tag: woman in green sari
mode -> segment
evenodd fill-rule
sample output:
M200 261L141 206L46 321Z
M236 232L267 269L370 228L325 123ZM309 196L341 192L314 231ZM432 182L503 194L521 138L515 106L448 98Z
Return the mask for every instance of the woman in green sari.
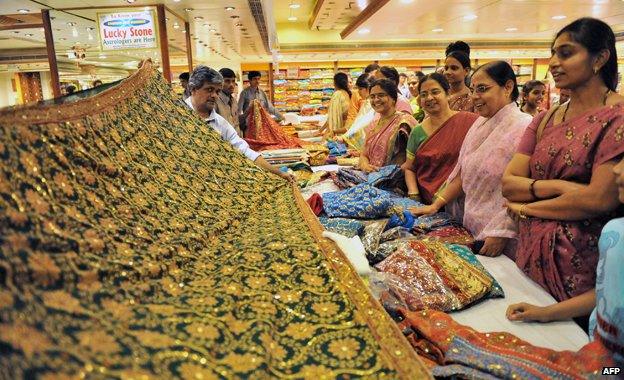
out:
M448 102L449 84L443 75L436 73L423 76L418 85L418 91L421 105L428 116L425 120L413 129L409 138L406 151L406 161L402 167L404 171L409 197L430 204L435 194L446 180L456 164L464 138L478 115L468 112L451 110Z

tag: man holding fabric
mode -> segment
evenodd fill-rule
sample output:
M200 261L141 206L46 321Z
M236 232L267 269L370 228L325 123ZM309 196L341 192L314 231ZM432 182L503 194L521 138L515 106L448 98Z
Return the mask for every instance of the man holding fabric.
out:
M188 84L190 95L185 101L188 106L192 109L216 131L220 134L222 139L228 142L235 148L258 166L288 181L294 181L294 177L287 173L282 172L277 168L271 165L258 153L251 149L247 143L238 135L236 131L223 117L216 113L215 108L216 102L223 85L223 77L217 70L201 65L196 67L190 77Z

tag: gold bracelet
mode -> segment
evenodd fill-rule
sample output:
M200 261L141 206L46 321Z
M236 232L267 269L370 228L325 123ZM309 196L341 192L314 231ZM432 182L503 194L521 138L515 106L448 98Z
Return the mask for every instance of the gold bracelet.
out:
M448 205L448 201L441 195L437 194L436 196L435 194L435 197L443 201L445 206L447 203Z
M524 203L520 206L518 214L521 219L527 219L527 215L524 212L524 210L527 204L525 203Z

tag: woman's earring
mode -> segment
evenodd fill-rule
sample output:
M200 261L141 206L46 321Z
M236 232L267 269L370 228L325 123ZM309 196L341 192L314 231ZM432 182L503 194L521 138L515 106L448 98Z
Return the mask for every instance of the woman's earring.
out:
M593 69L593 73L596 75L599 71L599 69L595 67Z

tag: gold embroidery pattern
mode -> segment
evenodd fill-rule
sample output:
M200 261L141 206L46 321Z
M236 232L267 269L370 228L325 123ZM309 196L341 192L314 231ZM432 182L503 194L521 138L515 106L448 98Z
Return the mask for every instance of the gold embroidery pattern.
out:
M0 343L6 349L0 357L1 372L15 379L24 377L171 378L319 377L423 378L430 377L396 326L373 297L343 255L330 241L321 238L322 228L297 190L251 163L175 100L169 88L148 64L123 83L96 96L70 104L12 109L0 113Z

